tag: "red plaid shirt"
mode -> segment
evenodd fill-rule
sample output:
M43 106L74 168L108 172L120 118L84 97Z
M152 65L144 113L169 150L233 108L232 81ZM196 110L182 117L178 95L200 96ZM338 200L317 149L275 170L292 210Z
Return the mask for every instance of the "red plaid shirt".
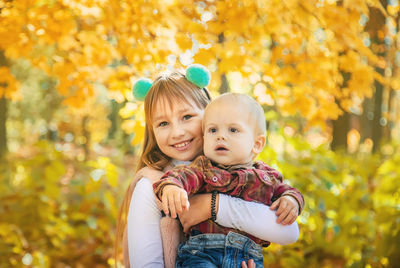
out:
M161 199L162 190L164 186L172 184L185 189L190 196L196 193L208 193L215 190L228 195L241 198L247 201L256 201L269 206L277 199L282 196L287 195L294 197L297 201L301 212L304 206L304 200L302 194L296 189L282 182L282 175L276 170L270 167L261 161L254 162L251 168L242 166L224 169L215 165L205 156L199 156L189 165L185 166L183 165L174 167L172 170L166 172L161 179L153 185L155 194ZM257 238L238 230L221 226L211 220L207 220L195 226L190 230L197 230L203 233L218 233L227 234L230 230L247 236L252 239L257 243L267 247L270 243Z

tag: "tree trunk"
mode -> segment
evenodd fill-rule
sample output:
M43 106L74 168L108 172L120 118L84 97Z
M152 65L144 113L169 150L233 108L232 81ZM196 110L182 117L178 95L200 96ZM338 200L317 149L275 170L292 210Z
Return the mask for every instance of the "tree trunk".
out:
M7 110L7 100L4 96L0 98L0 158L2 158L7 151L8 150L7 145L7 132L6 128Z
M339 150L340 149L347 149L347 134L349 131L350 114L348 112L344 111L344 113L336 120L332 122L333 129L332 136L331 149L335 151Z
M366 26L366 30L367 30L370 36L373 50L378 56L384 59L385 58L386 50L384 42L384 37L386 34L385 21L386 19L379 9L371 7L369 10L369 20ZM375 80L374 84L375 88L375 91L373 99L373 109L372 130L373 152L377 151L379 148L383 133L383 124L381 123L382 117L382 111L383 95L384 87L379 81ZM376 71L384 77L384 70L382 66L377 66ZM383 8L386 9L387 5L387 0L380 0Z
M7 141L7 131L6 127L7 113L7 100L4 95L0 97L0 158L2 158L7 151L8 150ZM7 65L7 61L5 57L4 53L1 49L0 54L0 68L1 66L5 66ZM7 85L0 85L1 86L7 87Z
M373 150L374 152L378 150L379 148L383 133L383 124L381 123L382 115L383 92L384 89L382 84L377 81L375 81L374 109L374 116L372 122L372 130ZM377 71L382 74L384 73L383 69L377 67Z
M86 138L86 142L83 144L83 148L85 153L85 160L87 160L89 156L89 151L91 140L90 141L91 135L91 134L87 129L88 122L89 120L89 115L88 117L87 115L82 118L82 135Z
M363 142L367 139L371 139L372 141L372 130L373 110L373 102L371 98L365 98L363 102L363 112L360 116L361 126L360 141Z
M394 89L390 86L385 89L386 91L384 97L386 94L387 99L383 98L387 106L387 123L383 131L383 139L388 142L391 142L392 138L392 131L396 126L397 123L396 118L396 93ZM396 62L396 58L400 47L398 42L395 41L390 44L390 49L388 49L386 62L390 63L391 73L391 77L397 77L400 75L400 71L398 62ZM400 15L398 12L395 18L393 15L393 20L396 21L395 25L395 33L399 33L400 29L399 25L400 21Z
M107 139L109 140L114 138L117 130L118 110L119 112L118 104L115 100L111 100L111 102L110 107L111 105L111 110L108 116L109 121L110 119L111 125L109 129L108 128L108 132Z
M335 151L339 150L340 149L347 149L347 133L349 132L350 128L350 114L346 111L343 110L343 115L339 116L337 120L332 121L332 136L331 149ZM341 73L343 77L343 81L342 88L346 87L348 82L350 78L350 73L342 72ZM340 104L336 100L336 104L340 106Z
M225 73L223 74L221 74L221 84L218 91L219 91L220 94L226 93L230 91L229 84L228 80ZM218 43L223 44L225 40L224 34L223 32L218 35ZM218 59L218 62L222 61L220 60L222 59Z
M385 101L387 104L387 123L383 130L383 140L389 142L390 142L392 137L391 136L392 129L393 129L396 123L393 117L394 117L393 114L393 103L395 95L395 93L393 89L391 88L386 88L387 92L387 98Z
M222 74L221 77L221 84L219 89L219 93L221 94L229 92L229 84L227 79L226 74Z

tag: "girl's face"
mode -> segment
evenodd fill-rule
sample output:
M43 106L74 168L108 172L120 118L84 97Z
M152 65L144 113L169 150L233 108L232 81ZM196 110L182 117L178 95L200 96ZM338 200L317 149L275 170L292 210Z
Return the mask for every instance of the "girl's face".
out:
M188 161L192 160L202 152L203 143L202 130L202 119L204 111L203 109L197 107L194 103L179 102L172 102L172 106L164 99L160 99L155 105L153 119L153 130L158 146L163 153L173 159L184 161Z

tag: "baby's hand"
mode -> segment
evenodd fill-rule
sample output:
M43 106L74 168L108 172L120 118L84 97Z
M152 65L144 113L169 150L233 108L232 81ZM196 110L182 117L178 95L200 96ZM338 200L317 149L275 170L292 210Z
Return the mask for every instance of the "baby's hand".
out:
M271 205L270 209L275 210L277 207L276 215L278 216L277 221L278 225L280 222L283 226L284 225L288 224L289 225L293 223L297 218L299 210L299 206L297 202L294 197L286 195L287 196L283 196L278 199Z
M187 210L189 209L189 205L187 192L183 189L175 185L167 185L163 187L162 198L162 205L164 213L168 215L170 211L172 218L176 218L177 214L178 213L182 213L183 209Z

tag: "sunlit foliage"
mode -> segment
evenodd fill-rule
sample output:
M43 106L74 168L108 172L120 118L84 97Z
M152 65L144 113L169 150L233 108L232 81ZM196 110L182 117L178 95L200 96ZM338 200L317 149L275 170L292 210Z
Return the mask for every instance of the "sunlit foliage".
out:
M399 1L272 0L236 1L192 0L187 1L131 0L0 0L0 100L7 100L7 116L0 128L6 129L8 153L0 156L0 267L109 267L121 261L114 259L113 251L117 213L123 194L133 175L135 159L144 135L143 103L133 101L130 88L139 76L152 78L165 69L184 68L194 62L206 65L212 73L210 89L215 97L228 82L230 90L248 93L256 97L265 109L268 126L268 146L259 157L281 171L289 183L299 188L306 198L306 208L298 220L301 231L300 242L284 247L273 245L265 250L265 265L269 267L395 267L399 263L400 217L400 180L398 135L371 154L371 139L364 139L359 128L347 133L348 151L332 152L328 147L333 135L328 124L346 111L362 115L364 98L374 97L375 83L383 85L386 99L392 98L391 102L382 106L382 119L392 118L392 124L399 129L400 90L399 15ZM365 26L372 20L371 9L383 16L385 26L376 30L378 40L373 40Z

